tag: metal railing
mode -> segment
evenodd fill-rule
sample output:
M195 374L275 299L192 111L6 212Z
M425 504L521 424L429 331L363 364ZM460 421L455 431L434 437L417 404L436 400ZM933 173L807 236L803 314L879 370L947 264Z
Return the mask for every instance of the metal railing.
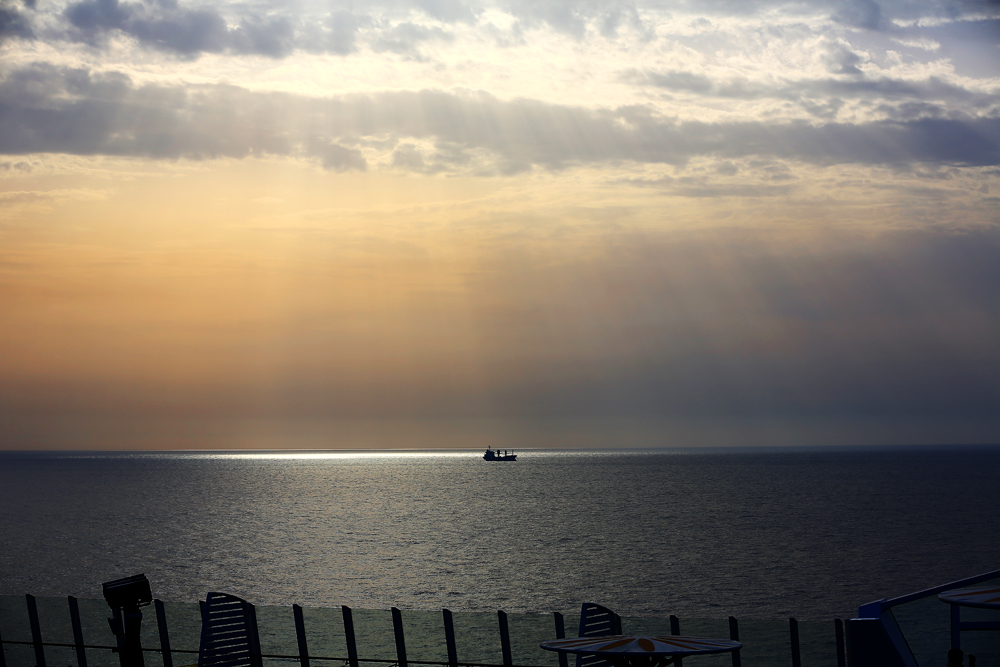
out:
M499 639L499 660L459 660L453 612L447 609L441 610L438 640L443 639L447 657L442 660L414 659L408 656L402 611L391 607L393 657L363 657L359 655L353 611L348 605L340 608L345 654L327 654L323 649L314 654L309 649L305 612L335 611L321 608L305 609L297 604L291 606L296 649L261 652L261 658L281 662L298 662L300 667L313 667L312 662L335 663L348 667L359 667L361 663L394 667L407 667L411 665L451 667L513 667L515 659L508 612L497 611L492 643ZM24 652L8 666L4 651L0 651L0 667L50 667L56 664L47 658L45 648L72 649L78 667L104 667L88 664L87 651L107 652L99 662L108 663L108 659L118 646L85 642L79 602L73 595L66 598L73 641L44 641L36 597L28 594L24 598L30 638L9 639L4 636L7 630L0 614L0 647L32 647L34 664L26 664ZM782 632L781 621L751 621L753 637L743 637L744 649L726 656L706 656L697 658L701 666L724 665L731 661L732 667L789 664L793 667L803 667L799 622L791 617ZM194 618L188 618L187 633L182 633L189 647L176 646L167 622L167 614L163 601L153 600L156 627L143 629L147 645L142 648L146 655L159 655L163 667L174 667L174 656L197 656ZM812 664L846 667L843 621L834 618L829 639L823 640L827 653L819 657L820 649L813 646ZM522 646L537 645L537 640L565 637L566 616L553 611L548 632L537 624L544 616L513 615L523 626L529 616L535 638L521 639ZM681 635L680 619L672 614L668 619L625 619L627 630L629 622L641 630L635 634L667 634L667 622L670 635ZM690 622L699 632L708 623L714 624L712 634L721 635L722 624L727 623L729 638L740 642L740 622L734 617L719 621L695 620ZM541 662L552 661L545 666L522 650L523 659L516 662L517 666L569 667L565 654L539 656ZM427 644L433 640L427 630L418 638L425 653ZM815 644L819 624L810 621L810 641ZM5 611L9 621L15 613L10 602L17 598L8 597ZM89 620L93 621L97 610L97 601L88 601L92 608ZM56 599L45 599L51 617ZM763 636L763 623L767 628L767 642L753 641ZM768 643L767 657L761 657L761 643ZM385 636L382 643L384 653L392 651ZM487 637L480 632L474 640L486 644ZM467 616L483 616L472 612L458 612ZM410 614L427 616L428 612L404 612ZM91 622L92 633L98 624ZM328 624L327 635L334 630ZM281 634L290 635L287 627ZM374 610L362 610L372 615ZM277 634L272 626L268 631Z
M948 647L959 647L959 636L962 631L1000 630L1000 624L997 620L965 622L959 621L957 607L948 607L934 599L940 593L1000 578L1000 569L893 598L878 600L859 606L858 617L848 620L846 642L849 664L853 667L920 667L924 665L943 664Z

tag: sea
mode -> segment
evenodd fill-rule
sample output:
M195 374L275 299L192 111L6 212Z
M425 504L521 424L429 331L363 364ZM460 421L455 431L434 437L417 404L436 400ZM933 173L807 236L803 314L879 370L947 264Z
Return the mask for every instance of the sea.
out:
M480 451L0 452L0 595L73 596L100 600L102 582L138 573L147 575L156 598L192 603L211 591L227 591L263 605L353 606L358 608L542 613L578 609L582 601L595 601L630 616L825 620L855 615L858 606L1000 568L1000 447L844 448L818 449L675 449L631 451L519 450L517 462L485 462Z

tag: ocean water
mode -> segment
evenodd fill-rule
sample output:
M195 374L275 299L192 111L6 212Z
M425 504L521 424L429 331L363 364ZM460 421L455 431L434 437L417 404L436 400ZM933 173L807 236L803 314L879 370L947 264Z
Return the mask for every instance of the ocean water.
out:
M479 452L425 453L0 453L0 595L101 597L101 582L144 571L157 598L192 603L212 589L237 594L259 604L422 610L534 613L577 610L584 599L603 603L628 616L725 618L822 620L853 615L860 604L1000 568L1000 448L895 448L891 449L596 452L524 451L515 463L484 463Z

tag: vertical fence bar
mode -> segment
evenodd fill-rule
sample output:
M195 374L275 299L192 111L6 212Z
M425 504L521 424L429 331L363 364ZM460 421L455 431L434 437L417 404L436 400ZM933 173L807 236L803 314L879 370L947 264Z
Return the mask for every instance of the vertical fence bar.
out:
M503 661L503 665L508 666L513 665L507 615L504 611L498 610L499 633L500 633L502 655Z
M951 648L960 648L960 607L957 605L950 605L951 637Z
M301 667L310 667L310 665L304 623L303 611L300 605L294 604L292 605L299 655L299 659Z
M359 667L358 655L354 628L352 611L350 607L342 605L342 613L345 632L345 639L348 652L348 659L350 667Z
M36 662L37 667L46 667L45 659L35 597L29 594L25 594L26 602Z
M259 627L256 612L256 607L252 603L244 602L243 604L249 627L248 639L250 654L250 663L251 667L262 667L263 663L262 652L259 639Z
M0 667L6 667L6 663L5 659L2 636L0 636Z
M845 641L844 634L844 625L842 619L838 618L834 618L835 628L835 635L836 645L837 663L838 667L846 667Z
M155 598L154 605L158 630L161 654L163 667L173 667L169 636L164 605L161 600ZM80 666L85 667L85 665Z
M554 612L554 618L556 637L558 639L565 638L565 629L563 613L558 612ZM568 657L566 653L558 652L559 667L568 667Z
M454 630L452 612L447 609L442 609L443 623L444 625L448 662L451 667L457 667L457 649Z
M68 603L74 640L74 645L79 667L87 667L87 661L81 622L77 599L73 596L68 596Z
M734 616L729 616L728 620L729 624L729 635L731 640L735 641L739 641L739 634L738 621ZM740 648L732 652L732 667L741 667L741 663Z
M680 636L680 626L678 616L671 614L669 617L670 625L670 629L671 635L676 636ZM673 664L678 667L682 667L682 658L677 658Z
M391 610L396 650L398 667L407 667L407 661L403 627L400 609L392 606Z
M792 667L801 667L800 648L798 625L796 618L789 618L789 625L792 663Z

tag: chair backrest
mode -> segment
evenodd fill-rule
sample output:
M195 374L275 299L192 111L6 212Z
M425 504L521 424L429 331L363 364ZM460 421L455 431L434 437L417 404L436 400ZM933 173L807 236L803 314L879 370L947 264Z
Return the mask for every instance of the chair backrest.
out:
M619 635L622 633L620 616L610 609L594 603L586 602L582 604L579 631L579 637Z
M582 637L597 636L622 635L621 617L610 609L594 603L586 602L582 604L580 624L578 636ZM577 655L576 667L612 667L611 663L595 655Z
M261 654L255 608L251 603L234 596L222 593L210 592L202 609L202 630L198 661L198 667L261 667Z

